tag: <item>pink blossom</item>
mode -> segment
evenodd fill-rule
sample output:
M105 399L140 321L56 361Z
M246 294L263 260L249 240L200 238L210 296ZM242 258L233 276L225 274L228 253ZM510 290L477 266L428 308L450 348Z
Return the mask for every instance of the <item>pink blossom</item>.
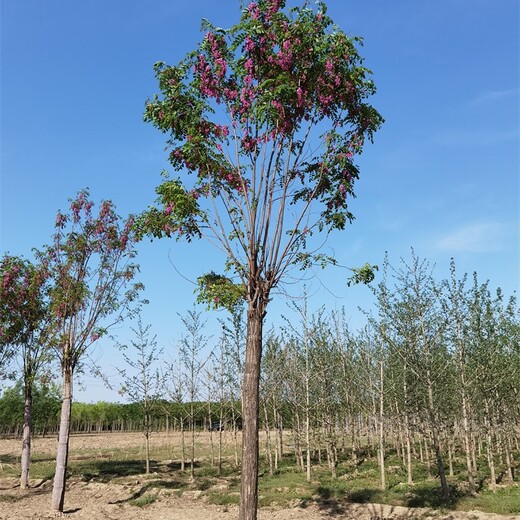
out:
M245 47L246 51L250 52L254 49L255 45L253 40L248 36L246 36L245 43Z
M256 3L252 2L248 5L248 10L250 14L253 19L258 19L259 17L259 11L258 6Z
M248 58L244 64L245 69L246 69L250 74L253 68L253 60L250 58Z
M304 98L303 91L301 87L298 87L296 93L297 93L298 103L298 107L300 107L300 108L304 106Z

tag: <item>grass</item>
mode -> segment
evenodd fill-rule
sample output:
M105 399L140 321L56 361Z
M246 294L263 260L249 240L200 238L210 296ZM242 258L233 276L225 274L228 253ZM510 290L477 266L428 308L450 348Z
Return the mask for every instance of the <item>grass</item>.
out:
M337 478L332 478L325 464L313 466L312 481L307 483L305 474L294 465L294 456L287 454L274 475L269 475L269 469L263 458L259 483L259 506L275 505L285 507L316 505L331 514L341 514L347 503L381 503L414 507L426 507L444 511L477 509L486 512L501 514L520 514L520 482L501 486L494 491L488 489L485 484L485 473L481 474L483 485L476 497L467 495L463 460L454 460L455 477L448 478L453 495L447 504L440 495L438 477L428 474L425 464L416 463L413 468L414 485L406 485L406 472L396 454L390 452L386 460L387 474L387 490L380 490L378 460L367 457L359 466L353 463L347 453L337 466ZM209 462L209 447L199 449L205 455L196 461L194 480L189 478L189 464L182 473L178 460L171 456L180 450L167 445L152 449L151 474L144 475L143 449L137 445L118 449L115 435L114 442L107 447L71 449L69 461L69 476L79 480L131 485L135 491L124 502L142 508L160 499L161 492L182 494L187 491L199 491L212 503L225 506L239 503L239 475L234 466L232 454L224 461L221 474ZM31 478L49 480L54 474L54 458L48 454L35 452L31 468ZM19 458L5 455L0 457L3 467L0 477L19 477ZM7 503L18 500L17 496L7 493L0 496L0 502ZM136 435L136 445L141 439Z
M154 495L147 494L149 495L144 495L138 498L128 501L129 504L134 506L141 507L145 507L153 503L157 500L157 497Z
M520 485L518 484L504 488L500 488L494 491L487 489L483 491L474 497L464 497L458 504L457 509L465 511L474 509L506 515L515 514L520 515Z

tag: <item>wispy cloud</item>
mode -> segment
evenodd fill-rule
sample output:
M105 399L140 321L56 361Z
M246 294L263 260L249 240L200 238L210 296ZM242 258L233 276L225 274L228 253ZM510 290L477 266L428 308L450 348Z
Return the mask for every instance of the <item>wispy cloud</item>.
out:
M473 145L484 146L517 140L519 136L519 129L512 129L510 130L475 130L455 132L445 132L432 136L429 141L431 144L447 146L464 146Z
M453 230L438 239L437 244L438 248L444 251L453 252L490 252L502 250L507 233L506 226L497 222L473 222L460 227Z
M499 90L489 90L482 93L470 101L470 105L479 105L497 102L497 101L506 100L519 96L520 92L519 87L515 88Z

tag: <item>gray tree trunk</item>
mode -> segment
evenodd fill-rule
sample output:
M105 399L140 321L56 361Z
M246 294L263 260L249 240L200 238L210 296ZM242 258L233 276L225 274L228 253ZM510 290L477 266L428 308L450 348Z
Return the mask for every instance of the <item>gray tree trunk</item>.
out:
M58 444L56 460L56 467L53 485L51 506L54 511L63 512L65 492L66 476L68 457L70 426L70 419L73 388L73 371L69 361L65 356L63 371L62 406L61 405L60 425L58 437Z
M21 461L21 468L20 489L26 489L29 487L29 475L31 451L32 423L32 403L33 399L32 394L32 384L27 384L24 391L25 396L24 405L24 414L23 435Z

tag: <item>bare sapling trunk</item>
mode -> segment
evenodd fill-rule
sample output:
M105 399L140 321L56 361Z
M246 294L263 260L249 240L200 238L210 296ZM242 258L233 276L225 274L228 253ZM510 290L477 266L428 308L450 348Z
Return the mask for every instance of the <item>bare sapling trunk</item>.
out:
M223 407L221 403L220 410L219 421L218 440L218 459L217 474L220 476L222 472L222 454L223 440L222 438L223 434L224 416Z
M263 403L265 422L266 444L265 443L266 458L269 464L269 473L272 477L274 473L273 458L271 450L271 433L268 412L267 405L265 402Z
M306 480L311 483L311 473L312 469L311 464L311 448L310 425L310 416L308 408L306 411Z
M69 444L71 408L73 391L73 370L69 359L67 353L65 353L63 363L63 377L62 400L58 438L58 443L56 461L56 468L54 478L51 502L51 506L54 511L63 512L64 503Z
M283 457L284 452L283 451L283 422L281 413L277 412L278 420L278 444L277 442L278 450L278 459L281 461Z
M380 371L379 414L379 461L380 465L381 487L383 491L386 489L385 456L384 437L384 383L384 367L382 359L380 365Z
M208 408L208 421L210 436L211 460L211 466L214 467L215 465L215 450L213 434L212 415L211 398L210 400L211 390L210 377L208 374L208 404L207 402ZM219 426L220 431L222 424L220 421Z
M150 416L147 414L145 414L145 425L144 429L145 445L145 470L146 474L150 474L150 431L151 427L150 420Z
M433 386L431 382L429 371L427 371L428 400L430 421L437 466L439 476L441 485L441 491L444 500L448 501L450 496L449 489L447 482L440 444L440 437L434 410L433 391Z
M484 419L486 431L486 449L489 471L490 469L490 488L494 490L497 484L494 458L493 435L493 426L491 417L490 413L490 409L488 400L486 398L485 403L485 415Z
M184 417L181 417L180 420L181 445L181 471L185 472L186 451L185 435L184 422Z
M465 387L464 374L461 374L462 403L463 427L464 442L467 476L470 495L475 493L475 489L474 466L472 462L472 452L474 455L474 447L472 441L472 433L470 429L470 422L468 418L469 412L468 414L467 397Z
M264 314L264 308L259 308L257 304L250 303L247 312L247 332L242 401L243 410L241 486L239 516L239 520L257 520L258 495L259 431L259 388L262 347L262 333Z
M24 391L24 412L23 435L22 444L21 467L20 489L26 489L29 487L29 474L30 466L31 448L32 426L32 384L26 384Z
M409 424L409 419L408 414L409 413L405 412L404 423L405 427L406 447L406 456L407 478L407 483L412 486L413 483L412 467L411 438L411 434Z
M240 464L239 458L238 439L238 428L236 415L234 406L233 405L232 412L232 419L233 431L234 447L234 451L235 467L238 468Z
M191 415L190 419L191 441L190 452L191 450L190 463L190 479L194 481L195 475L194 476L195 454L195 424L194 409L194 405L193 400L190 406L190 415Z

